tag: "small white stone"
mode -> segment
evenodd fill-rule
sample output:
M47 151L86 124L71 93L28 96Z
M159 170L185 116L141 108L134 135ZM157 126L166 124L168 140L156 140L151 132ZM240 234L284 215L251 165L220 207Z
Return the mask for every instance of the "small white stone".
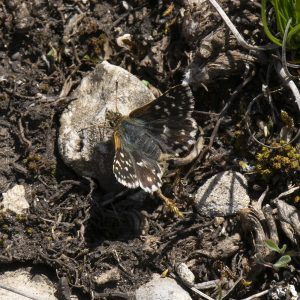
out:
M189 286L190 286L194 285L195 277L193 273L189 270L188 266L184 263L180 263L176 268L176 272L183 282Z
M23 185L15 185L14 187L9 190L5 193L3 193L3 202L2 200L3 211L10 210L16 213L17 214L21 214L25 212L29 207L29 205L26 199L25 194L25 189Z
M190 300L192 299L188 293L179 285L178 285L176 281L170 278L162 278L157 274L155 274L153 279L149 282L141 286L136 292L136 300Z
M121 36L119 36L116 40L116 42L119 47L124 48L128 50L131 50L132 46L131 47L132 43L132 36L129 34L125 34Z
M121 279L121 275L119 269L116 267L113 268L104 272L99 275L94 277L93 280L93 281L99 285L101 285L105 284L109 282L115 282L120 280Z

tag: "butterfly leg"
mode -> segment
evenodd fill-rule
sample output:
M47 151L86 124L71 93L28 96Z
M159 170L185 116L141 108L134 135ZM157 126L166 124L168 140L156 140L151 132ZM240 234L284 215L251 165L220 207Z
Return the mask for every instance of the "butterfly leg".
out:
M160 189L155 192L158 197L164 202L167 208L168 209L173 213L180 218L183 218L184 216L183 214L176 205L176 203L171 199L163 195Z

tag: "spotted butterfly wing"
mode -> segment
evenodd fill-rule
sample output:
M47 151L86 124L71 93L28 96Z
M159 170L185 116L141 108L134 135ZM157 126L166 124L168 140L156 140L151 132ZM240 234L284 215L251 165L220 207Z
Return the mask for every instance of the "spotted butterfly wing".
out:
M113 165L113 171L118 181L122 184L130 188L136 188L139 186L145 191L151 193L155 191L161 187L162 183L161 179L162 171L158 161L161 152L159 148L149 136L143 134L142 128L138 131L134 133L129 131L125 132L127 125L125 120L123 120L122 128L119 129L123 134L117 131L114 133L115 149L115 155ZM143 143L147 143L150 145L150 149ZM129 142L134 138L135 143Z
M118 181L129 188L135 188L139 186L144 190L151 193L159 189L162 184L161 178L162 172L159 162L162 154L167 153L179 153L187 149L194 143L197 130L196 122L191 116L194 106L194 99L188 86L179 85L171 89L150 103L130 113L129 117L123 117L115 129L114 137L115 145L115 154L113 166L113 171Z
M147 128L152 134L160 139L163 143L167 145L169 149L168 153L180 153L189 149L195 142L196 136L198 129L196 121L192 117L192 113L194 109L194 98L188 85L177 85L169 90L153 101L146 105L131 112L129 117L138 118L145 121Z

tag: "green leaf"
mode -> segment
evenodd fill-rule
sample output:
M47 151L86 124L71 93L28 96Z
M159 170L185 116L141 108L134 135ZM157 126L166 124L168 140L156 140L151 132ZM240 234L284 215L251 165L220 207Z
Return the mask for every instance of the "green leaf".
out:
M280 46L282 45L282 39L284 35L285 29L289 20L292 19L290 26L286 45L288 50L296 50L300 48L300 0L272 0L270 1L273 8L272 13L274 15L276 22L276 30L274 27L272 33L270 29L273 24L268 24L268 20L274 19L271 17L267 19L267 6L268 0L261 0L261 16L264 30L268 38L274 43Z
M282 248L281 250L276 243L272 240L267 240L266 239L265 244L267 247L268 248L271 250L281 254L282 252L281 253Z
M291 261L291 257L289 255L285 255L281 257L273 266L276 268L282 268L287 267L289 262Z
M283 254L285 253L287 246L285 243L280 250L280 253Z
M267 10L266 6L267 0L262 0L261 7L261 12L263 27L266 34L269 39L275 44L281 46L282 44L282 42L272 34L268 26L267 17Z

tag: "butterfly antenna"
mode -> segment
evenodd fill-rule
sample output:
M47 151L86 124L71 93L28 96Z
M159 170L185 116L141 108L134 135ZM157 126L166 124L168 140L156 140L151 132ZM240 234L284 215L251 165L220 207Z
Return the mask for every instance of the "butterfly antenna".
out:
M118 107L118 81L116 81L116 91L115 106L115 110L117 114L119 112Z

